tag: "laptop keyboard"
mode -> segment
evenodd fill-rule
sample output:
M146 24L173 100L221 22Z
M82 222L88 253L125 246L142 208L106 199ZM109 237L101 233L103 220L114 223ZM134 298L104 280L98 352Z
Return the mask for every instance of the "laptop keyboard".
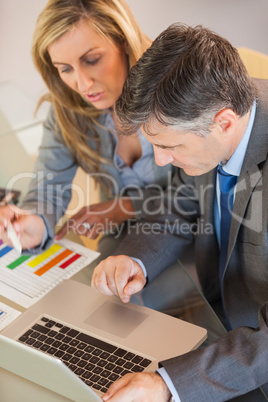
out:
M63 361L70 369L88 385L95 389L105 393L112 383L124 375L128 373L142 372L152 361L146 358L98 339L71 327L44 316L42 317L17 340L41 351L56 357Z

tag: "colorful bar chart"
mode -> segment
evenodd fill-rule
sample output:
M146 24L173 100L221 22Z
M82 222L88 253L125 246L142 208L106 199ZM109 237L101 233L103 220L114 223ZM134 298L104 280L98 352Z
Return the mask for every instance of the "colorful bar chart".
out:
M100 254L81 245L67 239L63 239L60 243L55 243L47 250L37 255L18 254L15 250L4 243L0 240L0 294L27 308L43 296L62 280L70 277L81 270L96 258Z

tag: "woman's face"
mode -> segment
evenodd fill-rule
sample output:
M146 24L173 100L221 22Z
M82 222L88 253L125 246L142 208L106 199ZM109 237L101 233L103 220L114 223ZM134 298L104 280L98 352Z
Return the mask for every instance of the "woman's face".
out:
M120 95L128 72L128 59L125 47L119 48L114 44L96 32L90 25L89 20L80 20L71 31L66 33L47 48L53 64L57 69L61 78L68 86L79 94L98 109L104 109L112 107L117 99Z

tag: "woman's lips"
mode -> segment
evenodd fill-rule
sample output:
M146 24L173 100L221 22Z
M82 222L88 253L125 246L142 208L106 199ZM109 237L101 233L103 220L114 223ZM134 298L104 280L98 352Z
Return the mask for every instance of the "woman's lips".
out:
M89 95L90 94L85 95L88 101L92 103L100 101L103 97L104 96L104 92L96 92L98 93L94 93Z

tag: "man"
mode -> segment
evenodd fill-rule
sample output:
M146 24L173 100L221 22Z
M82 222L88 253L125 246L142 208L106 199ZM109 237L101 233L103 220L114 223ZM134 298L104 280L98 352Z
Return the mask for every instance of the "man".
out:
M107 401L168 401L171 395L178 401L224 401L261 388L268 394L268 174L267 152L268 148L268 82L250 79L237 52L227 40L200 26L193 28L176 24L161 33L130 73L116 107L117 114L122 126L122 131L130 134L140 127L144 136L154 145L156 164L163 165L170 163L178 167L172 189L167 190L165 211L154 205L161 213L157 216L150 215L147 219L152 229L150 235L135 231L122 242L116 256L110 257L96 267L92 280L92 286L105 294L118 295L125 302L169 265L181 256L186 246L195 240L196 264L199 279L206 297L211 303L221 297L229 333L208 346L163 362L158 373L127 375L114 384L103 398ZM235 179L231 186L225 187L226 181ZM153 230L157 222L162 234Z

